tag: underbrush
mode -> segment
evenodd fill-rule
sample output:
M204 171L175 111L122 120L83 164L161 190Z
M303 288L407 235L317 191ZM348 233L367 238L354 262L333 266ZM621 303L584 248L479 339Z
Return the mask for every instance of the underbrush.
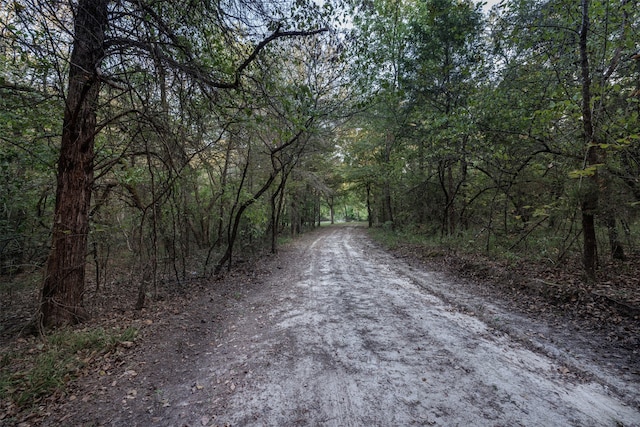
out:
M426 247L432 247L441 246L435 244L434 238L429 236L425 233L422 233L417 230L409 230L405 229L399 230L394 230L389 227L378 227L369 229L369 234L379 243L388 249L395 250L398 246L408 244L418 245Z
M55 331L44 337L19 338L10 350L3 351L0 357L0 415L0 423L6 417L34 407L48 397L58 393L64 393L67 383L82 375L83 371L95 360L115 349L118 345L131 343L137 335L137 329L131 328L106 330L100 328L75 330L71 329L63 329Z
M580 256L579 249L575 244L568 244L562 237L532 234L525 239L515 235L487 235L484 229L462 231L450 236L444 236L439 233L419 227L412 227L393 230L388 227L372 228L370 233L374 239L388 249L394 250L401 246L413 246L420 247L421 253L433 256L448 254L481 256L508 263L531 262L553 265L557 264L568 258L574 258Z

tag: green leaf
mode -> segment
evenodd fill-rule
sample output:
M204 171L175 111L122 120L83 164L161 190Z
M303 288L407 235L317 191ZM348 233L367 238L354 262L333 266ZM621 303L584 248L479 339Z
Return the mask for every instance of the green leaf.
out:
M595 175L599 167L603 166L603 164L595 164L586 167L583 169L574 170L569 172L568 176L573 179L577 179L585 177L590 177Z

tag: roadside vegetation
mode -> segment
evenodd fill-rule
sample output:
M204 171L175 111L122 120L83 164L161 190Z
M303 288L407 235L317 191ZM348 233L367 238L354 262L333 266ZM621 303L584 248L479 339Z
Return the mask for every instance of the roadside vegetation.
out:
M36 407L52 397L59 397L65 394L67 384L87 373L87 371L99 364L104 365L120 357L122 348L132 347L136 336L135 328L105 330L100 327L90 327L76 330L68 329L58 330L43 337L27 337L18 339L11 350L2 353L0 360L0 399L2 403L0 421L11 422L13 416L23 411L35 410Z

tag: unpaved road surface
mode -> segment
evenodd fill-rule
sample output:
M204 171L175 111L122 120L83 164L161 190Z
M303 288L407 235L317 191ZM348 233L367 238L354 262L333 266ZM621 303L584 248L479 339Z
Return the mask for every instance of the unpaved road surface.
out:
M365 230L355 227L334 227L311 233L281 253L270 274L252 284L223 295L210 291L209 298L194 304L157 327L158 335L142 343L145 353L103 382L102 391L76 396L62 424L201 426L411 426L640 426L640 394L637 375L603 364L589 352L589 338L567 337L568 342L555 342L550 336L561 337L566 331L554 331L533 319L524 318L488 301L469 295L443 276L413 268L378 248L367 236ZM226 297L225 307L213 310L206 305Z

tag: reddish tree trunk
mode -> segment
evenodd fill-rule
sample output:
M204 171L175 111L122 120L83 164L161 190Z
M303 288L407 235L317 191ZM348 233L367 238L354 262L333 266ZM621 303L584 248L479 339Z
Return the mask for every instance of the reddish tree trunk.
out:
M94 140L96 129L96 113L100 84L96 70L104 54L103 49L104 34L107 26L107 0L81 0L76 11L75 34L69 76L69 80L58 165L56 200L52 236L52 247L47 261L46 270L41 296L41 306L42 322L45 327L55 327L76 323L86 317L82 306L89 225L89 214L93 176Z

